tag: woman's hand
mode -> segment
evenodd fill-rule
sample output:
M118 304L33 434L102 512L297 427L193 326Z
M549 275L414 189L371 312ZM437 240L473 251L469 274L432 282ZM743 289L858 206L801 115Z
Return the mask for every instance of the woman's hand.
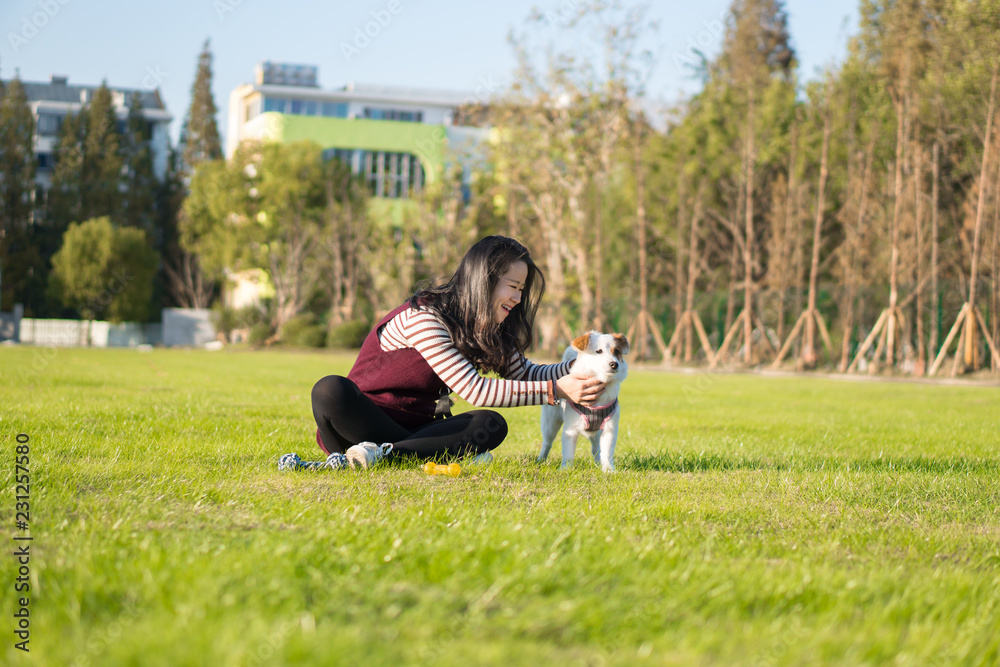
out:
M597 399L605 389L605 384L596 378L580 376L570 374L561 377L555 382L557 398L566 398L573 402L581 405L590 406L595 404Z

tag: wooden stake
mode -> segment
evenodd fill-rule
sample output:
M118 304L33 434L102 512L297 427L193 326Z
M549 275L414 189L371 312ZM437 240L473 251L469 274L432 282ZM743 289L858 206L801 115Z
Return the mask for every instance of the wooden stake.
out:
M1000 353L998 353L997 343L989 332L985 321L981 313L977 307L974 311L984 337L988 344L993 359L1000 358Z
M928 377L933 377L936 373L946 354L966 315L968 304L964 304L960 310L955 322L952 328L946 338L932 366L928 373Z
M741 310L739 314L735 319L709 366L710 369L714 368L724 357L727 353L732 340L743 321L743 311Z
M804 343L800 351L800 359L803 366L808 367L815 366L817 359L815 348L815 317L817 313L817 299L819 264L819 252L822 236L822 227L825 202L825 189L828 172L828 152L831 130L831 120L829 112L830 82L828 77L824 113L825 117L822 144L820 171L811 258L807 315L805 323Z
M876 323L858 351L854 359L847 369L847 373L853 371L857 366L861 357L867 352L873 342L880 332L888 315L888 310L883 310Z
M801 313L789 335L779 351L776 358L772 364L772 368L778 368L778 367L794 342L798 335L809 312L805 311Z

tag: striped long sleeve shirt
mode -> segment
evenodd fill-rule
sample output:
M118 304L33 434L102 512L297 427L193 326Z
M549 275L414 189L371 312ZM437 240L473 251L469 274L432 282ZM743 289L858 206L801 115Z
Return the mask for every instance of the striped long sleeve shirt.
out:
M569 373L572 361L548 365L534 364L519 353L501 379L481 376L472 363L455 348L447 328L433 311L415 309L411 307L403 310L390 320L382 330L379 339L381 349L386 352L411 348L416 349L440 379L464 400L477 407L514 407L532 405L553 404L556 399L554 381Z

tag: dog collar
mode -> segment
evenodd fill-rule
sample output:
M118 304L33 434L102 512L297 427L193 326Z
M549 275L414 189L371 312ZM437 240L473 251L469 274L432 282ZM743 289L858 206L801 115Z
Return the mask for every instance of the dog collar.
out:
M608 420L610 419L618 405L617 397L613 402L602 406L588 407L567 400L571 407L581 415L585 420L585 431L591 432L601 430L603 430Z

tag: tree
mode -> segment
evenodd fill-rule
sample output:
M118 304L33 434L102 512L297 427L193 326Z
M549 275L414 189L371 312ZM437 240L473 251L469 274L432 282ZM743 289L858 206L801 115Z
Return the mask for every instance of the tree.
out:
M277 330L302 309L312 294L308 291L318 276L320 264L316 259L316 247L326 203L323 181L324 168L319 147L311 142L288 144L244 142L229 163L221 160L203 162L194 172L189 198L185 199L181 221L181 242L186 250L195 255L209 276L221 278L226 274L249 269L266 270L275 290L275 311L272 325Z
M199 165L222 159L222 151L216 119L217 108L211 91L212 75L212 57L207 39L199 56L195 79L192 88L192 100L183 125L180 138L181 152L179 156L171 156L171 173L160 199L165 206L163 230L165 235L164 244L165 253L164 268L169 290L178 303L187 307L203 308L207 307L219 275L207 275L197 255L193 254L183 240L183 227L196 228L198 224L184 219L188 209L175 201L183 198Z
M222 158L221 144L216 119L217 110L211 89L212 81L212 55L209 49L210 41L206 40L199 55L195 80L192 87L192 100L181 133L181 143L183 147L182 159L186 170L191 170L204 161Z
M0 96L0 216L5 231L26 227L30 222L32 214L36 160L33 145L34 122L24 89L19 79L14 78Z
M368 190L360 178L353 175L348 165L335 159L325 163L323 171L323 186L325 197L324 230L320 237L319 245L327 251L330 268L328 285L330 298L330 314L328 325L330 329L347 321L355 319L362 281L367 277L364 268L371 254L365 217L369 198Z
M144 321L149 310L155 272L158 258L149 245L145 232L139 228L115 227L108 216L86 220L83 224L71 223L64 236L62 247L52 258L53 269L50 275L50 288L66 307L73 307L87 319L108 318L111 322Z
M33 146L34 122L24 89L16 76L7 87L0 87L0 271L3 282L0 294L0 306L22 300L28 288L29 268L33 259L37 259L37 252L30 240L29 227L33 213L36 161Z
M64 121L55 152L55 164L50 192L50 220L60 234L70 222L98 217L109 216L117 221L123 220L122 175L125 165L121 136L110 90L103 82L86 106L76 115L68 115Z
M149 142L151 138L149 124L143 119L141 98L138 92L133 92L129 102L129 110L122 144L125 171L124 180L124 198L122 216L122 224L153 232L156 212L156 193L159 185L154 175L152 149Z
M744 119L741 142L742 163L738 178L743 206L743 238L738 240L739 232L734 229L734 241L740 244L742 249L744 303L742 312L729 330L713 361L713 366L725 356L738 328L743 330L743 363L754 363L753 349L755 273L757 262L754 253L757 237L755 223L758 185L757 180L768 171L768 162L779 166L781 138L793 97L795 59L787 28L787 16L780 0L735 0L731 8L721 55L713 66L713 74L733 97L732 106ZM763 175L758 171L759 161L765 169Z

